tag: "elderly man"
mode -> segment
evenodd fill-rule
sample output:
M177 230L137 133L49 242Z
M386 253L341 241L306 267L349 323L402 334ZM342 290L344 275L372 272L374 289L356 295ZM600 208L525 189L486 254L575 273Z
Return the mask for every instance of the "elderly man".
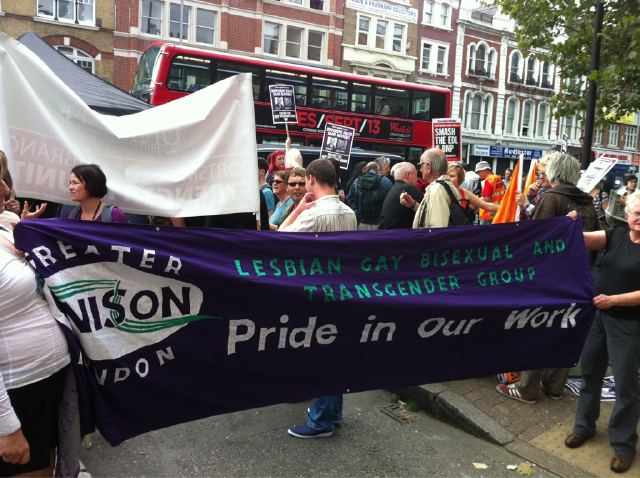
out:
M423 194L417 187L418 176L415 165L409 162L402 162L396 164L393 169L393 173L395 182L385 199L382 206L382 221L379 229L396 229L411 228L415 214L414 211L403 206L400 202L400 197L407 193L414 201L420 203L423 198Z
M488 202L498 205L501 203L505 193L505 186L500 176L492 172L491 167L487 161L481 161L476 164L475 171L484 183L481 194L482 199ZM481 224L491 224L495 213L480 208L480 213L479 215Z
M445 187L447 187L459 202L460 194L455 186L451 183L447 173L448 163L444 152L438 148L432 148L425 151L421 156L419 165L422 176L429 184L425 191L424 198L420 203L407 194L400 198L402 204L416 212L413 223L413 228L422 228L445 227L449 225L450 209L450 197Z
M347 206L341 202L335 193L336 175L335 168L329 160L323 159L316 159L306 169L306 187L308 192L280 227L279 231L292 232L319 232L352 231L357 229L357 223L355 213ZM290 435L299 438L321 438L331 436L337 422L342 420L342 395L330 395L319 397L314 399L308 411L306 424L292 426L288 431Z

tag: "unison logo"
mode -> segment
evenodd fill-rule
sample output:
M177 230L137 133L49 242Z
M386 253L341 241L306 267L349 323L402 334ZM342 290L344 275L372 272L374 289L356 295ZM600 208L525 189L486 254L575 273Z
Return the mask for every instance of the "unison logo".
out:
M79 337L88 356L94 360L113 359L148 345L159 342L189 323L214 317L200 314L203 298L202 290L195 285L174 279L146 273L122 264L109 263L87 264L58 272L48 279L50 300L54 302L57 308L68 320Z

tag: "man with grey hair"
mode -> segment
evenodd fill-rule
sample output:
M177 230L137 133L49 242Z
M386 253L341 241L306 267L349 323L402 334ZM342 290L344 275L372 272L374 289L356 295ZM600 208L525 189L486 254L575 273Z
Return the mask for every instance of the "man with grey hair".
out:
M444 152L438 148L432 148L427 150L421 155L419 165L422 176L429 184L425 191L423 200L419 203L408 195L404 195L400 198L402 205L416 211L413 223L413 228L445 227L449 225L450 209L450 197L445 187L449 189L456 199L460 201L460 194L455 186L451 183L447 174L448 163Z
M595 231L599 230L599 222L591 197L576 187L580 174L580 163L570 155L556 152L548 156L546 174L552 187L545 192L540 203L536 206L532 219L544 219L563 216L572 211L576 211L583 221L582 225L585 232ZM552 399L561 399L564 387L568 378L569 368L550 368L544 369L523 371L519 382L512 384L498 384L497 391L501 394L512 399L531 404L536 403L541 390Z
M390 159L384 156L379 156L379 157L375 159L376 164L378 164L379 169L379 173L381 176L388 177L390 173Z
M391 189L385 198L382 207L382 221L379 229L394 229L411 228L415 214L413 210L405 207L400 203L400 197L406 194L419 204L423 198L422 192L417 187L418 176L416 168L414 164L409 162L401 162L394 165L393 172L395 181Z

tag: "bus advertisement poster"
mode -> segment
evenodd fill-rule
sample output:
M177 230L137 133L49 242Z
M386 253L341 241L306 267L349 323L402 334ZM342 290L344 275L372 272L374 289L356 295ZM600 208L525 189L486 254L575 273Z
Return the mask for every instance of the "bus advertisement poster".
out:
M329 123L327 123L324 132L320 156L326 155L327 159L335 159L339 161L341 169L348 169L349 160L351 152L353 140L355 133L355 129L350 127Z
M448 161L461 161L461 152L462 148L461 133L461 122L459 119L449 118L444 119L433 119L433 129L434 147L440 148L445 154Z
M294 87L290 85L270 85L269 88L270 98L272 113L272 119L274 124L297 123L297 118Z

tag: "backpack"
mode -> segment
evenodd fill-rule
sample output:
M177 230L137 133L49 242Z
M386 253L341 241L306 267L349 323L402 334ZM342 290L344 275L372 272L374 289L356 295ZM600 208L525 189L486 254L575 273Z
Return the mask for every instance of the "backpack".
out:
M356 211L359 222L372 223L377 223L380 217L382 205L385 198L385 193L381 186L381 176L376 173L368 173L361 175L358 179L358 202Z
M449 226L471 225L473 222L462 207L460 205L457 199L446 182L447 181L437 180L436 182L440 184L447 192L450 198L450 205Z
M112 222L112 211L115 206L113 205L105 205L101 214L101 222ZM65 216L65 218L73 218L77 217L80 212L80 206L74 206Z

